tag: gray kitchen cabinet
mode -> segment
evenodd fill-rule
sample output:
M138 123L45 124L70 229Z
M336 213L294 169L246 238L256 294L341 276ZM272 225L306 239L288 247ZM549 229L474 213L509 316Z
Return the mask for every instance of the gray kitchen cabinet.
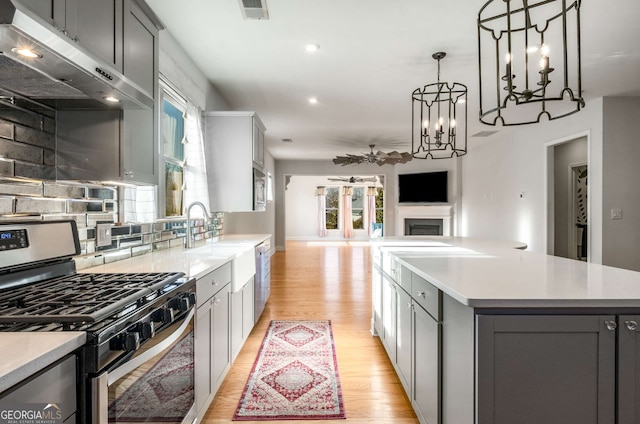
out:
M253 318L254 304L254 281L250 278L239 291L231 293L231 353L232 362L236 358L253 327L254 322Z
M254 132L259 131L264 132L264 126L255 112L205 112L205 145L204 145L211 210L230 212L261 210L255 206L256 188L255 181L256 175L261 175L263 170L262 166L258 167L254 162Z
M548 424L611 424L615 423L616 363L616 316L578 315L477 315L477 424L543 423Z
M70 110L58 111L57 130L57 178L62 180L123 181L134 183L157 184L157 145L155 141L154 110L112 110Z
M194 351L195 361L195 393L196 409L199 419L203 416L230 367L231 362L230 339L230 302L231 264L227 263L197 280L196 286L197 304Z
M155 99L156 95L158 64L158 27L140 8L134 0L18 0L24 5L51 25L57 28L100 61L124 75L141 88L149 98Z
M124 5L122 31L123 46L122 53L122 73L152 99L156 98L159 70L159 29L156 25L133 0L125 0Z
M93 54L97 58L118 71L122 71L122 32L123 0L50 0L46 1L38 0L18 0L37 15L62 32L71 40Z
M0 402L3 406L3 410L10 408L18 408L30 403L37 404L55 404L59 406L62 420L65 424L72 424L75 420L77 406L77 375L76 356L71 354L66 356L48 367L15 386L0 394ZM20 422L20 419L12 420L8 418L7 422Z
M213 313L212 338L213 347L212 350L213 357L212 370L212 374L214 385L214 393L218 390L231 365L230 332L230 283L218 291L212 300Z
M412 382L412 364L411 360L412 352L412 318L413 304L410 296L403 289L396 287L397 301L397 324L396 329L397 333L396 344L396 367L398 376L404 388L406 393L410 393Z
M619 317L618 351L618 424L635 424L640 423L640 328L640 315L624 315Z
M428 313L418 304L414 302L412 310L412 322L413 326L412 337L412 353L411 357L413 384L409 392L412 405L421 423L436 424L441 423L441 409L440 405L441 393L441 339L442 329L437 320Z

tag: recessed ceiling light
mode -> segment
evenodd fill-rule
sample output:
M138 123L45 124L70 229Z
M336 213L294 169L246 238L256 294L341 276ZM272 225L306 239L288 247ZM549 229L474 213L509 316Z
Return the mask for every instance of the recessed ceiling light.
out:
M24 47L24 48L15 47L11 49L14 53L18 54L24 57L33 58L42 58L42 55L33 50L29 48Z
M107 96L103 98L105 100L112 103L118 103L121 101L117 98L112 96Z
M305 48L307 52L311 53L316 52L320 49L320 45L316 43L309 43L311 44L307 44Z
M318 99L316 97L312 97L308 99L308 102L311 104L316 104L318 103Z

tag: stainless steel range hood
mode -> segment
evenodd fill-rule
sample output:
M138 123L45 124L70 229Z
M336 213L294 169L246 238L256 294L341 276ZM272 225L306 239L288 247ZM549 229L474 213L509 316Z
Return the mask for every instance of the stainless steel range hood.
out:
M153 105L153 99L135 84L121 73L94 56L80 45L46 22L18 2L7 0L0 0L0 86L26 97L63 109L77 107L105 107L125 109L150 109ZM32 59L25 58L11 50L23 46L28 46L38 52L42 57ZM120 103L111 103L105 99L110 96L118 98Z

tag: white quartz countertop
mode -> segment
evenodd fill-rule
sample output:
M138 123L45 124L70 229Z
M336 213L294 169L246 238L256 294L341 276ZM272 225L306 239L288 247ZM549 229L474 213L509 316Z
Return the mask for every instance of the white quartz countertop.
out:
M7 332L0 335L0 393L8 389L85 344L87 334L83 332Z
M592 308L640 308L640 272L626 270L510 248L510 242L468 239L458 243L452 242L445 246L433 246L403 251L399 247L390 253L396 255L402 264L453 298L465 305L480 308L575 308L579 307Z
M270 237L270 234L240 234L236 235L226 235L215 241L211 239L190 249L179 247L155 251L135 257L85 269L79 272L88 273L127 272L184 272L186 276L200 278L230 261L235 257L254 247Z

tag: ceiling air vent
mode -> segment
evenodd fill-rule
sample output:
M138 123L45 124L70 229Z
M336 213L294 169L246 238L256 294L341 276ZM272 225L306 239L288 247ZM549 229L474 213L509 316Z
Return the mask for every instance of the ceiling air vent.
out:
M266 0L239 0L242 13L244 19L269 19L268 11L266 4Z

